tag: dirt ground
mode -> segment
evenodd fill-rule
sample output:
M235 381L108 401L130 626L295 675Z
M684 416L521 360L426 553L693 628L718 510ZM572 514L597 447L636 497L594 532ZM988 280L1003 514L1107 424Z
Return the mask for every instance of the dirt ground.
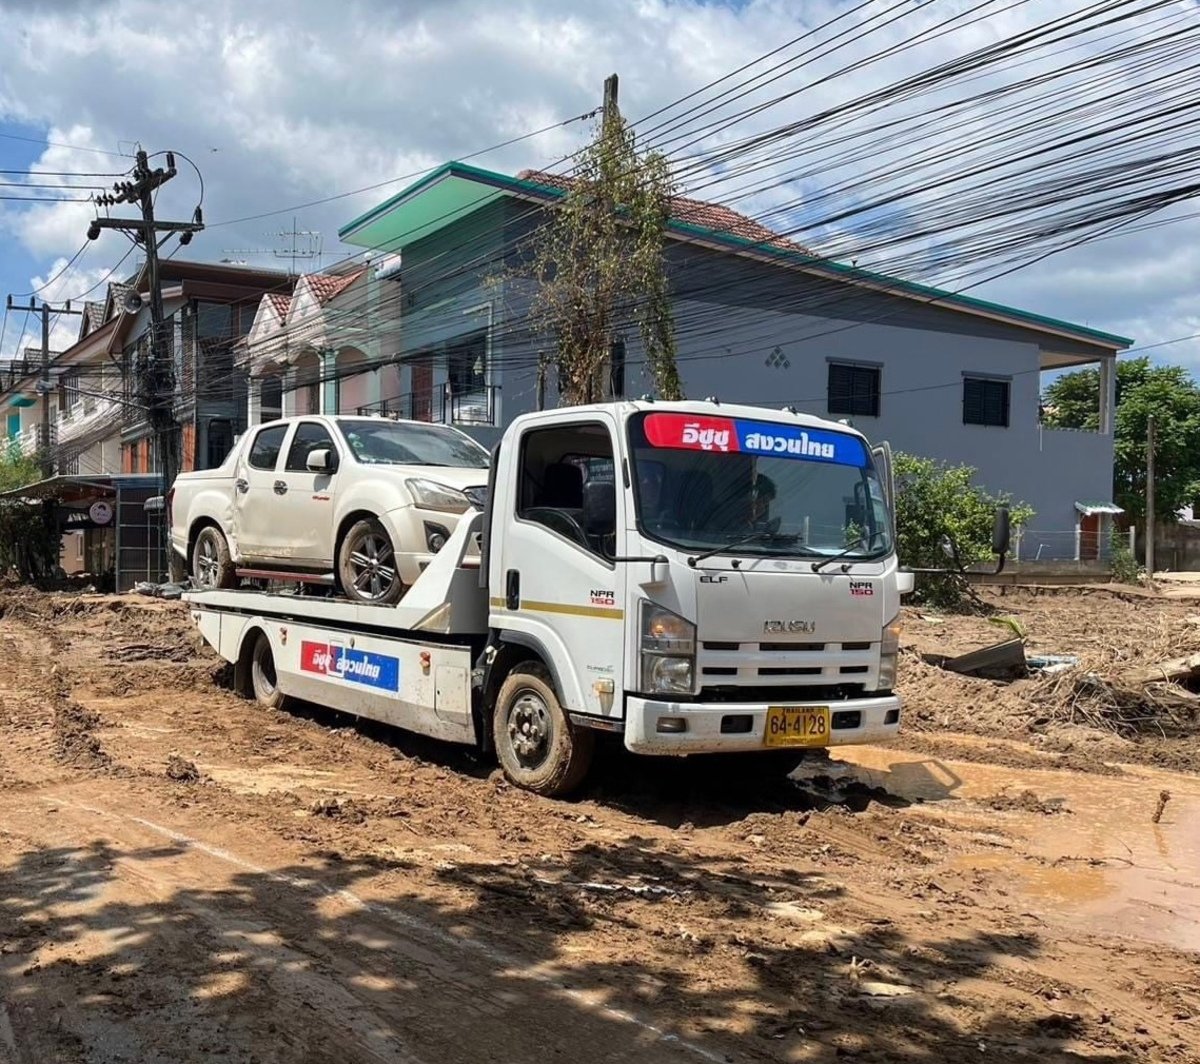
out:
M992 642L1005 631L980 618L906 616L905 738L889 748L836 749L790 779L737 784L702 762L647 762L607 750L586 792L572 803L539 799L507 786L493 766L466 753L307 707L272 713L235 697L218 662L197 640L183 606L158 601L42 595L0 592L0 1062L14 1064L218 1061L242 1064L523 1061L1200 1061L1200 776L1200 736L1176 719L1165 736L1143 721L1119 735L1047 679L1004 683L949 676L918 657ZM1115 646L1131 660L1200 640L1200 604L1097 592L996 597L999 613L1020 619L1032 646L1111 668Z

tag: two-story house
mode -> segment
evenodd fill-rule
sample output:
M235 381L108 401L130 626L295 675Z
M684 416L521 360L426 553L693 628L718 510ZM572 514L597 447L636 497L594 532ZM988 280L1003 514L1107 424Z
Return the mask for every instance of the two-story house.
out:
M680 369L687 395L769 406L788 406L825 417L848 418L869 436L911 453L976 467L980 483L1029 503L1037 513L1023 545L1026 557L1074 557L1105 544L1112 482L1115 358L1133 341L1090 328L833 262L722 206L683 198L675 200L667 250ZM400 254L403 318L397 354L398 388L375 408L453 422L465 403L479 422L501 427L519 413L554 403L553 381L538 372L548 355L548 340L528 328L528 306L534 282L512 274L521 246L566 187L558 177L529 171L514 177L451 162L341 228L346 243ZM1038 413L1043 373L1090 364L1099 366L1103 384L1097 433L1044 428ZM635 328L614 338L608 378L611 395L638 395L651 390Z

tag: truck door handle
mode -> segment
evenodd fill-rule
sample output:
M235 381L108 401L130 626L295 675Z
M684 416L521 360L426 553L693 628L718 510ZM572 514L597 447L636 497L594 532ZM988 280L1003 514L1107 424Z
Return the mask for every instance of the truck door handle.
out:
M247 480L240 478L235 481L236 488L239 492L244 493L248 491L249 485Z
M274 481L273 489L276 495L283 495L287 493L288 489L287 483L281 480Z
M506 609L515 611L520 608L520 582L519 571L511 569L506 572Z

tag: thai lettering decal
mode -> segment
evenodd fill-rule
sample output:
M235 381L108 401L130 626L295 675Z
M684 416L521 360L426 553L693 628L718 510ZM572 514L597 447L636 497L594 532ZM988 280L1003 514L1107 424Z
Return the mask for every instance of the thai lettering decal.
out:
M399 660L393 657L348 648L343 645L301 641L301 670L390 691L399 691Z
M644 427L648 441L654 447L727 453L741 453L820 461L862 467L868 464L867 452L861 440L848 434L798 426L741 419L697 416L675 413L652 413L645 418Z

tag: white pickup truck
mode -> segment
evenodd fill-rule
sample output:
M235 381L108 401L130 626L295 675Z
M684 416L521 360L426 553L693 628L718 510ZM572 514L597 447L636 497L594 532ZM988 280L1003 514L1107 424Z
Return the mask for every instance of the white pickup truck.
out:
M180 474L168 495L172 549L199 588L230 588L242 578L281 579L334 584L353 601L396 603L450 538L462 514L482 504L488 476L489 453L463 433L447 426L380 418L300 416L253 427L239 441L220 468Z

